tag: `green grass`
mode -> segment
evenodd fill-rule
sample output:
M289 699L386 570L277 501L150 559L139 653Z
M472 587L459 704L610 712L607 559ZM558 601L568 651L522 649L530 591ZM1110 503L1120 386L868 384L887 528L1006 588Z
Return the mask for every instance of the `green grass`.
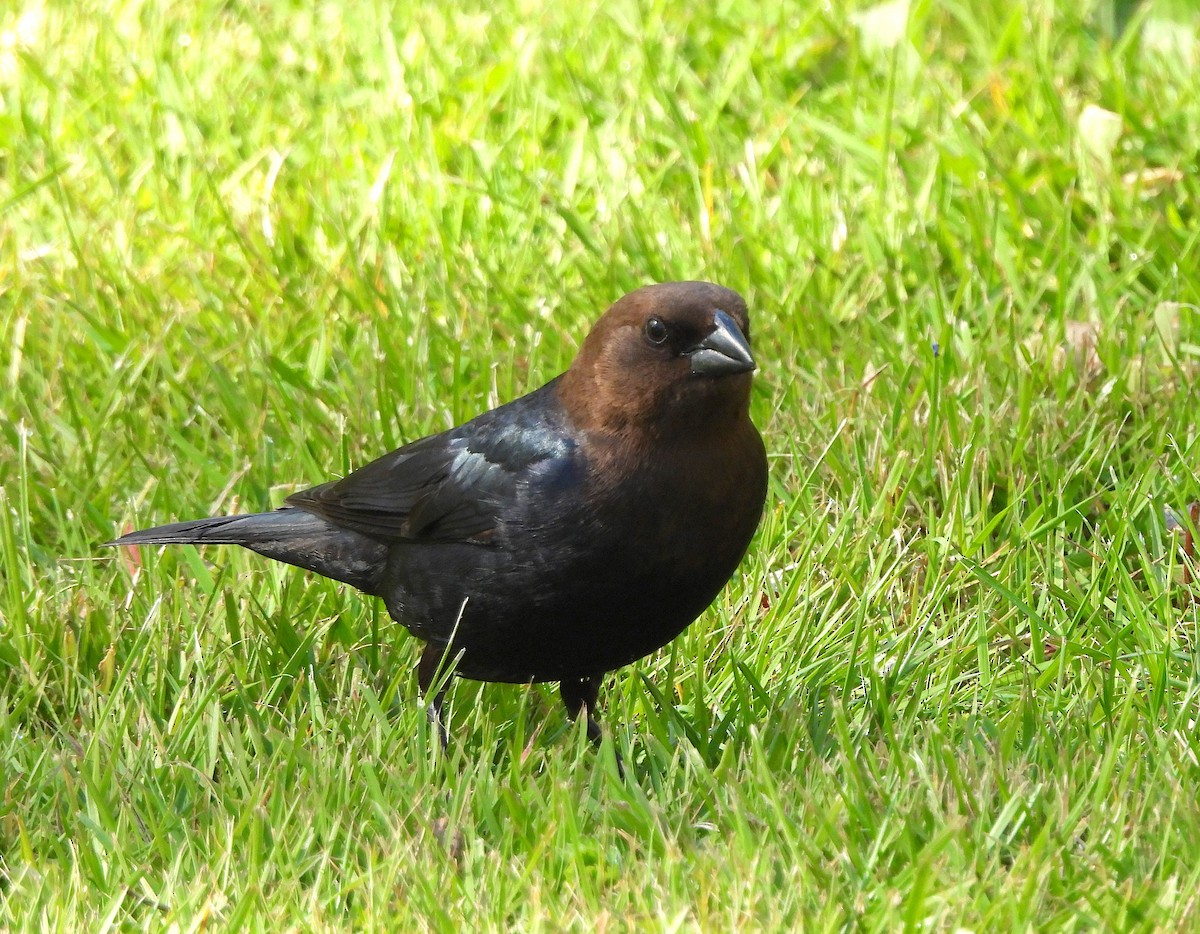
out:
M1148 2L1120 38L1073 4L914 2L903 41L891 49L841 5L721 2L694 16L673 2L417 4L19 1L0 10L0 929L775 929L1174 930L1200 926L1200 645L1182 538L1164 519L1200 496L1196 377L1200 363L1200 107L1195 14ZM742 570L710 610L666 651L610 676L602 712L631 772L626 783L563 717L551 687L455 685L450 757L433 750L412 674L418 645L373 600L237 550L142 549L140 568L98 545L126 526L277 505L285 495L535 387L563 369L597 313L631 286L685 276L719 280L748 297L761 367L753 406L773 460L769 509ZM1088 103L1119 115L1122 134L1111 151L1092 152L1078 121Z

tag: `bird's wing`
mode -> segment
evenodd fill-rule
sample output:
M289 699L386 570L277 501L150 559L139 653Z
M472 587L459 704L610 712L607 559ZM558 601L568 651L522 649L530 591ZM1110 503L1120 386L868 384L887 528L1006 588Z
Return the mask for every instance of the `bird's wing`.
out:
M543 396L543 390L486 413L453 430L413 442L366 465L343 478L291 495L287 504L318 515L335 524L390 544L405 541L487 543L505 514L526 489L546 484L553 486L569 480L577 468L576 448L557 415L556 398Z

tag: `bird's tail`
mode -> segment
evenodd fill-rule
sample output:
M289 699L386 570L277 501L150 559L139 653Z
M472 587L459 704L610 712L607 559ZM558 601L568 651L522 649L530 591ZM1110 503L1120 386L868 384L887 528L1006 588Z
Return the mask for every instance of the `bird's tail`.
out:
M320 517L299 509L286 507L272 512L231 516L221 516L174 523L128 533L105 545L122 546L164 544L237 544L268 557L301 567L349 584L368 593L375 593L387 560L387 548L382 543L359 533L341 528Z

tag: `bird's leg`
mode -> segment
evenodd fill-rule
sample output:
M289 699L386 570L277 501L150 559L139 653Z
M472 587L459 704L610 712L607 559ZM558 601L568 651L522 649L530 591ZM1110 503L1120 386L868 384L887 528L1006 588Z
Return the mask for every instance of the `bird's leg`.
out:
M422 653L417 668L418 684L423 697L428 698L442 667L445 652L431 644L427 644ZM443 678L427 708L427 717L436 730L440 745L444 752L448 749L448 729L443 716L443 704L449 685L449 676Z
M592 678L563 680L560 684L560 695L569 716L572 720L577 718L582 708L585 710L587 721L587 736L595 745L599 745L602 738L602 730L595 716L598 699L598 681Z
M586 731L589 739L596 747L601 744L603 731L595 715L598 705L599 678L590 678L570 679L560 682L560 695L569 717L574 721L583 709L586 717ZM624 772L622 757L614 745L614 752L619 775L623 780Z

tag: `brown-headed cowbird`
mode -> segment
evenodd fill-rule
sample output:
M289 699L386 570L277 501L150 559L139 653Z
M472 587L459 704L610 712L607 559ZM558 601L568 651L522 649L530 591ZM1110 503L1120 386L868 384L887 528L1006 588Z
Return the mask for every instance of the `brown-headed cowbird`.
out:
M427 695L442 664L468 679L514 683L559 681L562 701L573 718L585 707L589 737L598 741L601 732L595 716L599 678L664 646L699 616L733 574L757 527L765 500L767 473L764 445L748 414L752 370L747 307L739 294L708 282L650 285L623 297L593 327L568 371L541 388L447 431L408 444L335 481L294 494L277 511L185 521L124 535L113 544L231 543L346 583L384 600L391 616L426 643L417 671L422 692ZM429 708L444 744L446 737L440 714L445 682Z

